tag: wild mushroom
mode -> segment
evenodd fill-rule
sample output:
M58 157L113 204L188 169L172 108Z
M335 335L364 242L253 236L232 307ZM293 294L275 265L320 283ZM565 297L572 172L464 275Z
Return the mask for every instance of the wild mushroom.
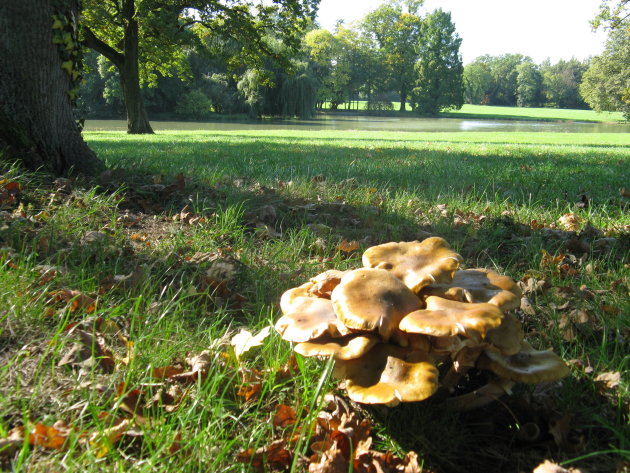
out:
M296 297L291 300L291 304L288 306L289 310L277 321L274 328L285 340L295 342L305 342L314 339L323 335L328 334L334 337L340 337L349 334L350 332L339 319L336 315L331 301L327 299L312 297Z
M294 351L306 357L321 356L327 357L332 355L336 360L347 360L359 358L363 356L380 341L377 335L371 334L360 334L356 335L352 335L341 338L334 338L326 335L310 341L297 344L294 348Z
M552 381L563 378L569 374L569 368L561 358L551 351L541 351L535 350L528 342L523 341L519 352L510 356L505 356L495 350L487 349L480 358L478 364L479 368L490 370L502 378L517 382L536 383Z
M400 321L405 315L418 309L422 306L419 298L388 270L364 268L348 272L341 280L338 286L332 291L331 300L336 313L345 326L353 330L378 331L384 341L388 341L393 331L397 329Z
M518 319L511 314L506 314L501 323L497 328L489 329L484 340L491 345L499 349L502 354L508 356L514 355L521 350L521 344L524 338L524 334L522 325Z
M356 402L372 404L384 404L391 407L403 402L411 402L424 400L434 394L438 387L438 371L431 361L427 353L423 351L404 348L389 344L381 343L376 346L361 358L345 361L337 361L333 373L335 377L345 380L346 389L350 398Z
M426 309L409 313L400 321L399 328L405 332L426 334L438 337L451 336L461 334L466 335L473 331L477 332L483 337L486 331L499 326L504 316L500 309L494 305L486 303L480 303L472 304L453 301L430 295L426 300Z
M309 294L318 297L330 299L332 290L340 283L341 279L348 271L341 271L332 269L324 272L310 279L311 286L308 290Z
M455 301L474 303L486 302L497 306L504 312L519 308L522 293L517 284L509 276L500 275L490 269L478 268L456 271L451 282L439 284L432 284L424 288L420 294L424 296L437 296Z
M365 267L389 270L414 292L420 291L424 287L435 283L449 283L463 258L451 250L445 240L439 237L431 237L419 242L392 242L372 247L366 250L362 258L363 263Z

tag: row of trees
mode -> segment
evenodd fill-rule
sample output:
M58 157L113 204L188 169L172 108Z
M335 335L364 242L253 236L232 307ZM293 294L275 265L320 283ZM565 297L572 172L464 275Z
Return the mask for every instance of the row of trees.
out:
M445 108L462 106L463 101L462 66L459 48L461 42L451 21L450 14L439 10L423 16L419 12L422 0L392 0L369 14L356 30L339 26L332 32L316 28L314 22L307 26L307 31L289 48L285 38L268 31L261 38L258 48L253 48L250 39L246 37L209 32L207 23L185 28L179 33L172 33L170 37L187 34L187 41L180 44L173 42L155 53L165 57L162 63L148 54L146 63L140 60L139 83L145 84L144 96L150 111L175 114L189 118L201 118L211 110L221 113L247 112L252 115L283 115L306 117L325 102L336 108L339 104L367 97L369 108L381 110L391 108L392 99L400 101L402 110L408 102L413 109L423 113L434 114ZM131 101L138 103L137 91L131 97L126 90L128 80L122 77L124 71L116 62L116 55L94 39L88 28L85 38L103 57L87 56L91 71L84 86L79 103L81 113L94 114L112 112ZM149 130L146 125L133 131ZM133 123L146 119L132 118ZM120 78L121 87L117 84L116 75Z
M587 106L580 95L579 90L583 75L589 67L590 61L581 61L574 59L553 64L548 60L539 65L535 64L530 57L519 54L508 54L500 56L481 56L464 68L465 86L466 103L475 104L532 107L546 106L558 108L586 108Z

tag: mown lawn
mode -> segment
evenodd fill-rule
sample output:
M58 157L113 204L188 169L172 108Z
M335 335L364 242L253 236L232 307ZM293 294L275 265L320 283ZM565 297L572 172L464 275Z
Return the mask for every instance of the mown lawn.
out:
M464 104L460 110L447 111L440 113L440 117L451 118L505 119L520 120L541 120L546 121L551 120L597 122L626 122L621 112L598 112L591 110L563 109L536 107L516 107L481 105ZM353 103L351 108L348 104L343 104L338 107L338 110L345 110L349 108L352 110L364 110L367 104L366 100ZM400 102L392 102L394 112L400 109ZM411 108L407 106L406 112L411 112Z
M530 471L545 459L594 472L624 471L628 466L628 373L630 229L628 189L630 185L630 139L622 134L425 134L411 133L246 131L240 132L167 132L142 137L110 132L85 133L89 144L113 171L95 181L80 179L58 182L8 167L3 170L0 227L0 443L0 463L13 471L240 471L306 470L317 455L309 441L314 419L323 408L322 393L339 391L326 361L292 356L291 347L274 332L240 358L229 341L243 328L256 333L279 318L278 299L284 291L325 270L359 267L362 251L375 244L443 236L464 258L466 267L488 267L522 282L528 302L515 312L533 346L552 349L568 362L572 373L562 381L536 386L520 385L500 402L472 412L454 412L434 400L388 408L348 404L351 411L372 423L373 450L403 457L413 449L427 472ZM293 409L289 421L277 420L283 405Z

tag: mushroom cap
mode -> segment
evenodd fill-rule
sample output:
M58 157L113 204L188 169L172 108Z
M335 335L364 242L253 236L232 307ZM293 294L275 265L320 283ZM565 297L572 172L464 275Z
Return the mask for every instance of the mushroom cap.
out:
M518 308L520 304L522 293L519 287L510 277L499 274L491 270L482 268L455 271L452 282L437 284L432 284L422 289L421 296L436 296L457 301L475 303L486 302L497 306L504 312Z
M316 276L310 279L311 286L308 290L309 294L316 297L320 297L330 299L332 290L340 283L341 279L348 271L343 271L332 269L319 274Z
M425 351L404 348L389 344L380 343L364 356L357 359L346 361L337 361L333 373L336 377L344 379L349 397L356 402L372 404L385 404L389 406L394 406L401 402L412 402L424 400L434 394L438 387L438 371Z
M511 356L505 356L495 350L487 349L480 358L478 364L479 368L490 370L502 378L517 382L536 383L552 381L565 377L569 374L569 368L561 358L551 351L541 351L535 350L528 342L523 341L519 352Z
M310 294L309 289L314 285L310 281L303 284L298 287L292 288L288 290L283 293L280 299L280 307L283 313L283 314L290 313L294 311L295 306L299 306L302 302L301 298L308 297L316 297Z
M394 330L398 328L399 322L405 315L422 307L421 301L415 294L390 272L382 269L361 268L347 273L336 288L332 291L331 298L335 311L340 319L348 328L358 330L373 331L377 330L383 339L387 341Z
M450 282L462 259L460 255L451 250L445 240L439 237L431 237L422 241L404 242L392 242L372 247L366 250L362 258L365 267L390 270L394 275L403 281L412 291L417 292L424 287L430 284Z
M521 322L512 314L506 314L501 323L497 328L489 329L486 335L485 341L498 348L503 355L509 356L514 355L521 350L521 344L524 338L524 333Z
M334 337L340 337L351 333L341 322L336 315L330 300L321 298L309 297L296 297L292 302L290 307L291 311L286 313L277 321L274 328L281 336L285 340L295 342L305 342L314 339L323 335L328 334Z
M349 360L358 358L364 355L379 342L379 338L373 334L359 334L336 339L330 336L325 335L317 339L297 344L294 348L294 351L306 357L319 356L332 356L338 360Z
M420 333L440 337L462 334L466 335L468 331L473 330L484 336L486 331L499 326L504 316L500 309L494 305L486 303L465 303L441 298L434 296L429 296L426 300L427 307L423 310L418 310L407 315L400 321L399 329L411 333Z

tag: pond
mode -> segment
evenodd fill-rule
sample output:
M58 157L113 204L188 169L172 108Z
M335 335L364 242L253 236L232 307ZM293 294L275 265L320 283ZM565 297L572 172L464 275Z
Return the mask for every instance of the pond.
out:
M526 132L585 133L630 133L630 123L613 123L566 121L535 121L476 119L385 117L349 115L327 115L321 114L310 120L268 119L253 121L180 122L168 121L151 121L154 130L220 130L224 131L285 129L290 130L356 130L379 131L436 132ZM88 131L99 131L126 130L126 122L122 120L87 120L84 127Z

